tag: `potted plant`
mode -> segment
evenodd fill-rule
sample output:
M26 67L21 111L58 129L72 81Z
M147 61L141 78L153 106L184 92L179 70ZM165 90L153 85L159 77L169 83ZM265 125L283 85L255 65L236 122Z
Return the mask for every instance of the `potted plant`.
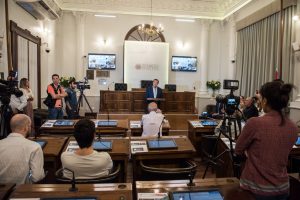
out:
M72 77L60 77L60 83L59 84L64 88L70 87L69 86L69 81L76 78Z
M207 84L206 82L207 87L212 89L213 93L212 92L212 97L215 97L215 91L220 89L221 88L221 84L220 81L216 81L212 80L211 81L207 81Z

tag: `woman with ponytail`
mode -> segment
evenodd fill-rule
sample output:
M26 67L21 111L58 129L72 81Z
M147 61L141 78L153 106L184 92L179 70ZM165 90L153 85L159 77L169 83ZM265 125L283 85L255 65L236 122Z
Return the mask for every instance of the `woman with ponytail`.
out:
M289 188L289 181L287 171L288 157L291 150L297 139L297 128L295 124L285 116L283 111L288 105L290 93L294 86L290 84L284 84L274 80L263 85L260 90L262 108L266 114L261 117L254 117L248 120L242 132L237 141L236 148L235 147L236 154L245 154L247 157L246 163L240 179L240 187L253 193L257 200L284 200L288 198Z

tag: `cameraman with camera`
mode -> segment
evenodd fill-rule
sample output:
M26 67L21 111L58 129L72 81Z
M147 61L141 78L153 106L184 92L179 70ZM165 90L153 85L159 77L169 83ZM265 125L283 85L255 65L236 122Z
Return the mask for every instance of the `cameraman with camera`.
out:
M69 81L69 86L66 90L67 96L65 98L66 106L66 110L68 117L68 119L76 119L78 117L77 108L78 103L77 100L76 91L75 91L77 84L76 86L75 78L71 78Z
M59 76L58 74L54 74L53 73L52 78L53 83L48 85L47 89L47 93L48 95L44 102L44 103L48 108L48 119L62 119L63 117L63 109L62 111L63 104L62 99L67 96L67 94L64 90L59 84Z

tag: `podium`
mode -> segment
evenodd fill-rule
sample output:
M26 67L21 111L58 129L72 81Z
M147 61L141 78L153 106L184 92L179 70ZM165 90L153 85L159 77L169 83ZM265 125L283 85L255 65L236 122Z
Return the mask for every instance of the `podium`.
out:
M160 105L162 101L163 103L165 100L165 98L146 98L147 102L147 105L152 102L155 102L160 110L161 109L162 109Z

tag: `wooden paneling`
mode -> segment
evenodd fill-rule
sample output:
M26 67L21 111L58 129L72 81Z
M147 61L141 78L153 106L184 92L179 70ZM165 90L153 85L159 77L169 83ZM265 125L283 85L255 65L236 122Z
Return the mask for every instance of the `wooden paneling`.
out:
M100 113L110 111L108 112L131 113L131 112L138 113L144 113L146 110L145 91L100 91ZM160 108L164 113L169 112L179 113L177 112L185 113L194 113L195 107L195 92L164 92L163 94L165 101L160 102Z

